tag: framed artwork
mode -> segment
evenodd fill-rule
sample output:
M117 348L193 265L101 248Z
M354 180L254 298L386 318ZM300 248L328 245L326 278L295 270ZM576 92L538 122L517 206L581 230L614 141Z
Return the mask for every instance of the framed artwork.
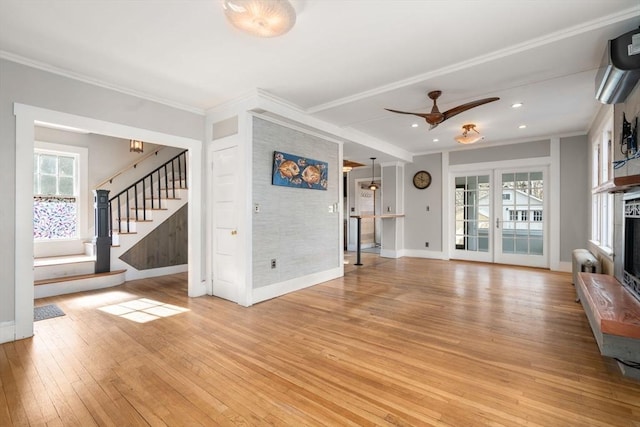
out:
M275 151L274 154L272 176L272 184L282 186L321 190L327 190L328 180L328 163L291 154Z

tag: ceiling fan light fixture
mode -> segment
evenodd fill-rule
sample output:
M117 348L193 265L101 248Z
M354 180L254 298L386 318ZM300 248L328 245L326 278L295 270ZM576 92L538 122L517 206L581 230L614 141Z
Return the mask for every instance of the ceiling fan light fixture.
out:
M484 138L475 128L475 124L466 124L462 126L464 130L462 134L455 137L454 139L459 143L466 145L475 143ZM471 133L472 130L475 134Z
M294 25L296 21L296 13L291 3L287 0L223 0L222 4L225 15L229 22L235 27L251 35L264 38L275 37L282 35L289 31Z

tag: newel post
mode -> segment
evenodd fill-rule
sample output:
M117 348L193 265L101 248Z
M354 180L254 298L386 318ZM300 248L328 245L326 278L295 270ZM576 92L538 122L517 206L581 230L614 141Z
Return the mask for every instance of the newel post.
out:
M112 241L110 233L109 220L109 200L108 198L109 190L94 190L94 236L93 243L96 249L96 254L95 273L110 272L110 250Z

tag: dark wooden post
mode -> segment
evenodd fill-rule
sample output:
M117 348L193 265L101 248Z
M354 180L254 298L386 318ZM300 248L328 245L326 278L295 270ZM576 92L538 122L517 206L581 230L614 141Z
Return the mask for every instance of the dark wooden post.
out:
M108 198L109 190L94 190L94 227L95 229L93 242L96 249L96 254L95 273L110 272L110 249L112 241L110 233L109 220L109 200Z

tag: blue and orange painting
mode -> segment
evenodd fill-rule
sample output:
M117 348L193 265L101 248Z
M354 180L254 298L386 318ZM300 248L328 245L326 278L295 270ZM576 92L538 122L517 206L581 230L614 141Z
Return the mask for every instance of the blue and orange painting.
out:
M282 186L322 190L327 190L328 163L294 155L276 151L275 150L274 157L272 179L272 184Z

